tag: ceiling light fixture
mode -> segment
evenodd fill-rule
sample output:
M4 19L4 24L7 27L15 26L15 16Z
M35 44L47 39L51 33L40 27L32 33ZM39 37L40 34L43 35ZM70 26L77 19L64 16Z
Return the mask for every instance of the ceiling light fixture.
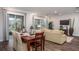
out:
M55 14L57 14L57 11L54 11Z
M37 13L30 13L33 15L37 15Z

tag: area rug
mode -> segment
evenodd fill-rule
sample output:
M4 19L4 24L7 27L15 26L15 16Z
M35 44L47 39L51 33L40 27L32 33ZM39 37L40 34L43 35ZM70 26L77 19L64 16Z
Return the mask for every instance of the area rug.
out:
M71 43L74 37L72 37L68 36L66 41L67 43Z

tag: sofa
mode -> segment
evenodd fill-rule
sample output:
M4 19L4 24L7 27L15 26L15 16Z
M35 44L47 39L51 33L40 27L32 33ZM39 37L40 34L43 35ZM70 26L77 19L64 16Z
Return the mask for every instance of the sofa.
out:
M63 44L65 41L66 43L67 37L62 30L50 30L45 28L41 30L45 32L45 39L49 41L51 41L58 44Z

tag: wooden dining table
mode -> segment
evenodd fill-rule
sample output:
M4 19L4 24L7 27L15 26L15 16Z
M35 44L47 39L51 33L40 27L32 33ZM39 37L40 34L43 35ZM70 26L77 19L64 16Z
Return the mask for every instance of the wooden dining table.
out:
M27 47L27 50L30 51L31 51L31 43L36 42L36 40L35 35L29 35L31 36L23 35L22 33L21 37L22 41L26 43ZM44 38L42 41L42 50L44 50L45 40L45 35Z
M22 41L26 43L27 43L27 50L30 51L31 50L30 45L32 42L35 42L35 36L22 36L21 34Z

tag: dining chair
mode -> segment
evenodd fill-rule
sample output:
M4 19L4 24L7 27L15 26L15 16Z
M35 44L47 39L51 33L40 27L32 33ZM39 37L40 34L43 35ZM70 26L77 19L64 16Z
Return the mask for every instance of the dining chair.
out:
M35 36L35 42L32 43L32 45L35 49L36 52L38 49L39 48L42 50L40 51L44 50L44 45L45 47L44 43L45 45L45 39L44 32L39 32L41 33L36 33Z
M16 32L16 38L17 36L16 43L17 47L16 50L19 51L27 51L27 44L23 42L22 41L20 33Z
M13 50L16 50L16 46L17 48L16 43L16 32L15 31L11 31L13 36Z
M17 40L16 38L17 45L17 49L16 47L17 51L28 51L27 44L27 42L23 42L21 37L20 33L16 32ZM30 45L31 50L32 52L32 47Z

